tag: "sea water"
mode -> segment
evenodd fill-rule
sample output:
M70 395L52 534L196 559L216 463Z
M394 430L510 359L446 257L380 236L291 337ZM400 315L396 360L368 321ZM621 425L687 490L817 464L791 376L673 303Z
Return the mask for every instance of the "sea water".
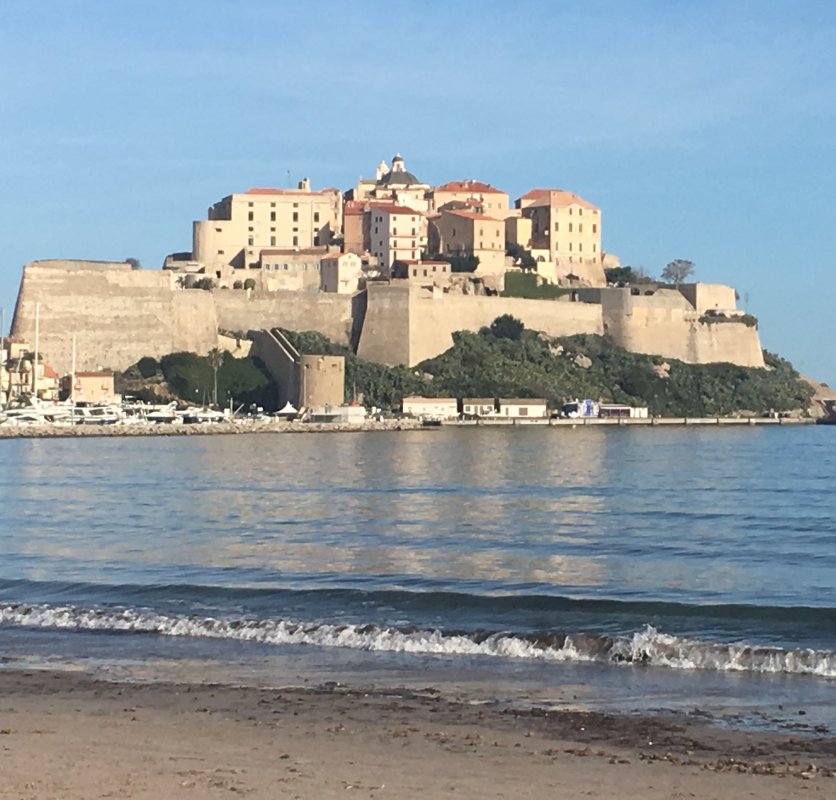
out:
M308 684L336 680L359 686L434 686L487 702L642 712L674 709L752 724L836 728L836 528L834 428L440 429L403 432L26 440L0 441L0 656L6 664L88 669L108 678L222 680L263 685Z

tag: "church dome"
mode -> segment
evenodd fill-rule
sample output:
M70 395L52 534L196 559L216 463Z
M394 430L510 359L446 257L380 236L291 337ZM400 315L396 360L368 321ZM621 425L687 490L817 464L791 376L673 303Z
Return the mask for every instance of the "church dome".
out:
M383 187L390 186L404 186L422 183L411 172L404 170L392 170L387 173L378 181L378 185Z
M393 158L391 164L391 169L378 180L378 186L384 187L405 186L413 185L421 183L415 175L405 169L404 160L402 156L398 153Z

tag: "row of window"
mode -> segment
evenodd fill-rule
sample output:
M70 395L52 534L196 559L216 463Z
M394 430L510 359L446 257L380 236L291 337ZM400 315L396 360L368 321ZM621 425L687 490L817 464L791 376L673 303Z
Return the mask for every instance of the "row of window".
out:
M560 248L558 242L554 240L553 245L553 249L559 252ZM578 251L581 252L583 251L583 243L578 243ZM573 242L569 242L568 249L570 252L573 251ZM592 245L592 252L597 252L597 246L594 242Z
M299 211L292 211L292 222L299 222ZM320 212L314 212L313 217L313 223L316 224L320 222ZM271 210L269 218L270 222L276 222L276 212ZM254 211L248 211L248 221L253 222L254 220Z
M286 263L282 264L276 263L265 263L262 269L269 271L300 271L298 270L307 271L310 269L312 271L320 271L320 264L316 263L290 264Z
M598 233L598 228L597 224L592 224L592 233ZM578 223L578 232L583 233L583 223ZM559 231L559 223L555 221L554 226L554 231L557 232ZM568 231L573 233L573 223L568 223Z
M248 207L250 208L254 208L254 203L252 202L248 202ZM271 209L276 207L276 203L271 201L270 205ZM293 208L298 208L300 204L296 203L292 203Z
M299 238L296 234L292 238L292 246L299 246ZM270 236L270 246L276 246L277 241L275 236ZM249 235L248 240L248 246L254 246L254 237ZM317 246L319 245L319 238L314 236L314 245Z

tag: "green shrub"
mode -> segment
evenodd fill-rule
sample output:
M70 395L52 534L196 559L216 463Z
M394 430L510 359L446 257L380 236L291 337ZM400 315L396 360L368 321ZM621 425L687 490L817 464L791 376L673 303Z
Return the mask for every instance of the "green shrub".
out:
M505 277L505 287L502 293L503 297L518 297L532 299L557 299L571 291L554 285L540 282L536 274L524 272L506 272Z

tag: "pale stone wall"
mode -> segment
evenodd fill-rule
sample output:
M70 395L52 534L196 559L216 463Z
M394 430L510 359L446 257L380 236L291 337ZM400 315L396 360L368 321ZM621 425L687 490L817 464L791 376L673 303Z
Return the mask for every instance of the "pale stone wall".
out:
M53 261L28 264L24 269L13 325L14 336L34 342L36 307L40 303L40 349L60 374L69 372L72 365L72 335L76 336L77 370L96 370L100 368L123 369L145 355L157 357L181 349L205 354L216 344L218 327L211 293L199 290L174 290L172 273L160 271L132 270L119 263Z
M214 295L218 327L225 330L245 333L249 330L277 327L298 331L311 330L319 331L337 343L346 345L350 343L353 324L353 296L334 294L311 294L307 292L267 292L254 290L250 292L220 291L205 294Z
M600 291L605 330L618 345L631 352L661 355L691 363L732 362L743 366L764 367L764 362L757 329L740 322L729 322L709 324L698 321L700 315L680 291L664 288L651 295L632 295L628 289L606 289Z
M693 363L727 361L747 366L764 366L757 329L740 322L700 322L700 314L681 292L665 288L648 297L617 289L584 290L583 297L600 302L568 302L447 294L404 285L371 284L367 295L317 294L290 292L179 289L171 272L145 270L133 271L123 263L57 262L30 263L24 269L11 335L34 344L36 305L40 303L40 349L47 361L60 373L70 372L72 357L72 334L77 338L77 370L124 369L146 355L156 357L180 350L205 354L218 344L218 330L241 332L276 327L298 330L317 330L343 346L357 342L359 356L382 363L415 365L450 348L454 330L478 330L503 314L512 314L531 328L555 336L583 333L609 333L615 342L629 351L661 355ZM727 302L731 288L709 287L696 302Z
M453 344L452 333L459 330L478 330L503 314L511 314L524 322L527 327L555 336L603 332L601 307L591 304L435 293L405 286L371 285L369 289L368 306L358 354L363 358L389 364L402 364L413 366L450 348Z
M699 283L680 284L679 290L699 314L704 314L708 310L731 310L736 309L736 294L734 288L726 285Z
M357 352L360 357L368 360L392 365L410 363L410 335L409 302L410 290L408 286L391 286L384 284L370 284L368 288L367 305L365 317Z
M410 339L408 364L412 366L442 353L452 346L452 333L459 330L477 331L504 314L510 314L523 322L527 328L541 331L551 336L563 336L584 333L603 334L601 307L589 304L515 298L424 293L412 291L409 305ZM369 311L374 304L370 294Z

